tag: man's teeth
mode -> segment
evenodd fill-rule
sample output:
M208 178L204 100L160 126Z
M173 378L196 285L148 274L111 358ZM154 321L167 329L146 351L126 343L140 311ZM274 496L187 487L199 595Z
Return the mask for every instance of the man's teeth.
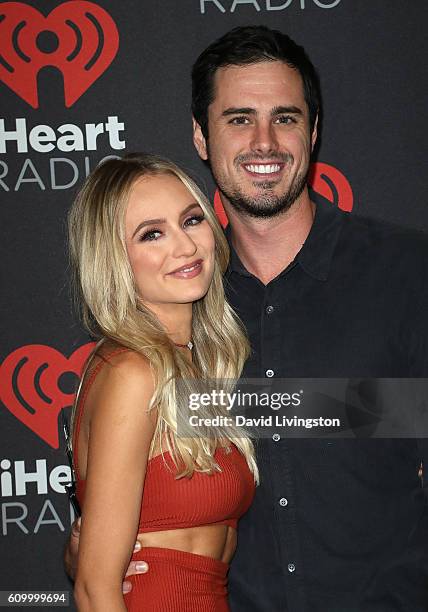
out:
M250 164L252 165L245 165L245 168L249 171L254 173L265 174L269 174L277 172L280 170L280 165L276 164L262 165L256 165Z

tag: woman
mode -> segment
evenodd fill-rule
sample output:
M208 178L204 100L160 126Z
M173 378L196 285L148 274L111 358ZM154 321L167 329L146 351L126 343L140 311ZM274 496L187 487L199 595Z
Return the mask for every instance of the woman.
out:
M224 298L222 276L228 261L228 246L213 211L194 182L171 162L149 155L137 154L103 163L87 179L69 214L70 247L85 325L100 340L86 368L73 410L73 451L82 521L75 594L78 610L119 612L126 610L223 612L228 610L226 584L228 566L236 545L236 522L251 503L258 474L251 441L236 427L211 428L204 437L197 436L177 403L177 380L186 390L194 379L231 379L239 377L249 349L242 327ZM122 582L137 535L143 549L133 557L149 561L149 573L133 577L132 593L122 596ZM200 416L215 416L221 409L209 405Z

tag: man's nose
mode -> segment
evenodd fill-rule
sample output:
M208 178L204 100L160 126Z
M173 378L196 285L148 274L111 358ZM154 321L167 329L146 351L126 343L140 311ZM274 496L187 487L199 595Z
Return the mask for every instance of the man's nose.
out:
M183 256L190 257L195 254L197 250L197 246L190 236L185 230L181 229L182 230L178 230L174 238L174 243L173 256L178 258Z
M258 122L254 127L251 145L252 150L261 153L265 154L277 151L278 147L278 143L275 131L275 126L269 121L264 122Z

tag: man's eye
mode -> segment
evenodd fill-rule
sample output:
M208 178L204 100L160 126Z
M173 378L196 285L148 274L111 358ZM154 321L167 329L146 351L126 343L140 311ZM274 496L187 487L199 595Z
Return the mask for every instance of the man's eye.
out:
M229 124L230 123L234 125L241 125L245 124L249 122L248 117L244 116L237 116L230 120Z
M139 241L154 241L158 239L161 234L162 233L158 230L149 230L142 235L140 236Z
M192 226L200 224L204 219L205 218L203 214L201 215L194 215L190 217L184 221L184 225L185 227L190 226Z
M296 122L295 118L289 115L281 115L276 118L276 123L287 124L296 123Z

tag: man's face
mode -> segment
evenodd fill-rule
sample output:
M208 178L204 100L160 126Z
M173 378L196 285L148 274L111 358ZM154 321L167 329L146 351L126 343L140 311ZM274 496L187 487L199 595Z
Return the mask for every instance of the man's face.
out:
M279 61L266 61L245 66L231 66L218 69L215 75L215 97L208 110L208 142L203 136L199 125L194 121L194 142L201 158L209 160L212 172L221 192L224 204L230 204L237 210L254 217L272 217L290 208L305 188L311 153L316 140L316 126L310 135L308 108L304 98L303 84L299 72Z

